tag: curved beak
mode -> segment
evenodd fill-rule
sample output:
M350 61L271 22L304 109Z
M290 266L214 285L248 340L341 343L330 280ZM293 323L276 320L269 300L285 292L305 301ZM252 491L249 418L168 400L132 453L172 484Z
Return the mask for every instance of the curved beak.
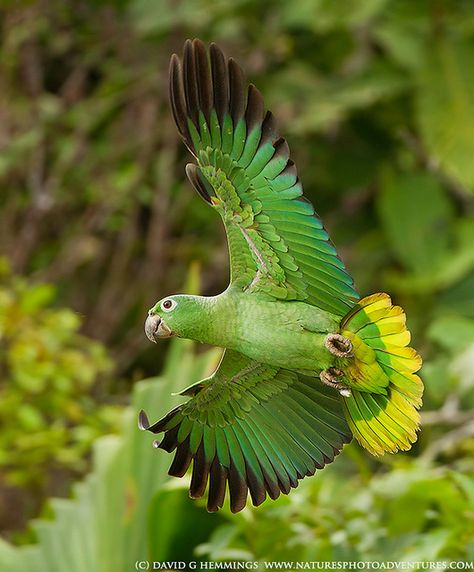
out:
M149 340L156 343L159 338L166 338L171 337L173 333L159 316L155 314L149 313L146 319L144 329L145 329L145 333Z

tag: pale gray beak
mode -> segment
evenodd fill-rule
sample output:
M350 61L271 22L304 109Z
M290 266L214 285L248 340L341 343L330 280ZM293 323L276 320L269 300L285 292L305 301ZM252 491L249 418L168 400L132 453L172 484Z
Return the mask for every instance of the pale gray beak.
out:
M144 330L146 335L150 341L156 343L159 338L167 338L172 336L174 334L172 332L159 316L154 314L149 313L146 319L145 324Z

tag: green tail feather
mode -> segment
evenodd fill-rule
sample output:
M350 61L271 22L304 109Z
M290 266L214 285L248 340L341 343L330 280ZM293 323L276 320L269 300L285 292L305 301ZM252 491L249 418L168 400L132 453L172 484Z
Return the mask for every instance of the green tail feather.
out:
M422 404L423 383L416 373L421 368L421 359L415 350L406 346L410 341L410 334L405 325L405 314L400 307L392 306L390 298L387 294L375 294L361 300L341 322L341 334L352 341L354 357L349 363L341 361L340 365L344 372L345 383L351 388L352 396L343 398L343 406L347 421L354 435L360 444L374 455L410 449L412 443L416 441L420 418L418 410Z

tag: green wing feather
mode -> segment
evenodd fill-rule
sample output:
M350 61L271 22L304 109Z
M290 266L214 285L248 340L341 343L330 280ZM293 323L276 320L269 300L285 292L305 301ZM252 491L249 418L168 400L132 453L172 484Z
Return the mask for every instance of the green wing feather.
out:
M169 452L176 451L169 473L174 476L182 477L193 462L190 492L192 498L203 497L208 483L208 511L216 511L222 507L227 485L230 493L231 511L236 512L245 507L248 492L255 506L261 504L267 496L273 499L297 486L299 480L332 461L344 444L351 440L351 432L344 417L341 403L327 387L315 384L313 379L287 370L280 369L256 362L234 351L226 350L220 365L211 377L193 385L181 394L192 396L189 401L177 407L151 427L144 413L140 415L140 428L165 435L157 446Z
M188 177L198 193L222 215L227 234L231 265L231 283L235 286L253 292L262 292L279 299L304 301L340 316L346 314L358 298L353 283L312 206L302 195L302 189L285 140L279 136L272 113L265 112L262 96L253 85L247 87L241 69L232 59L226 60L218 47L212 44L208 54L201 41L185 42L182 65L176 55L172 56L170 70L170 100L176 124L188 148L197 160L197 164L189 164L186 169Z

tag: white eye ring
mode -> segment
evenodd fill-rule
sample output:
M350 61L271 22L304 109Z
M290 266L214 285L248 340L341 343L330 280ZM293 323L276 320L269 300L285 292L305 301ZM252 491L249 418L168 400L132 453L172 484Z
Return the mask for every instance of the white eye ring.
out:
M177 305L177 301L171 299L167 299L163 301L160 306L163 311L165 312L169 312L173 310Z

